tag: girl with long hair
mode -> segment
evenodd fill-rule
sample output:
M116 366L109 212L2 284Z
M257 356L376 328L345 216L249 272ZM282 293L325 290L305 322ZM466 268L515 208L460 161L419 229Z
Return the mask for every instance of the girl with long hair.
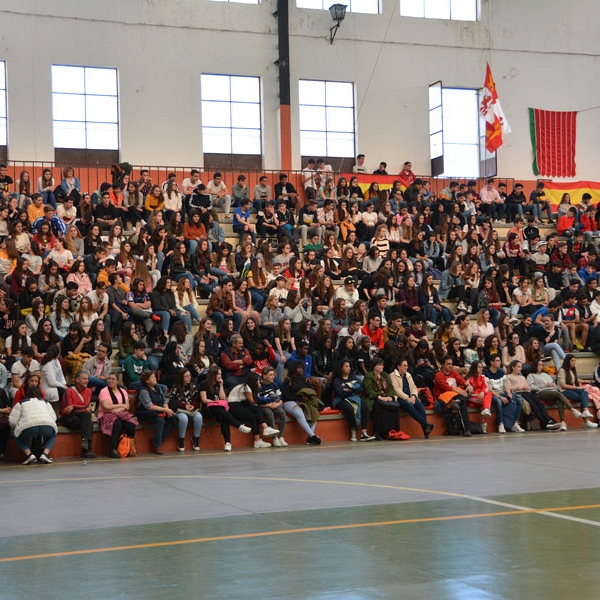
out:
M82 327L85 332L89 332L90 328L94 321L98 319L98 315L93 309L91 300L87 297L83 297L81 301L79 309L76 316L76 321L81 324Z
M199 309L196 296L192 289L188 278L181 278L178 282L176 287L175 296L177 315L185 325L190 332L194 323L200 323Z
M169 406L175 411L175 416L178 423L178 448L179 452L185 452L185 435L188 425L192 424L193 431L192 436L192 446L194 451L200 451L199 442L203 419L200 409L201 405L200 399L196 387L192 381L192 372L187 368L180 371L171 390Z

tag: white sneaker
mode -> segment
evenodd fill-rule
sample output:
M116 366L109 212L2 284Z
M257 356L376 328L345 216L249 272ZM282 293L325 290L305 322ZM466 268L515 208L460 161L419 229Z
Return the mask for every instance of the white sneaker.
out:
M279 430L278 429L274 429L270 427L265 427L267 428L263 429L262 434L264 436L269 436L267 437L275 436L279 434Z
M271 444L275 447L281 447L280 438L276 437L273 440L273 444Z
M350 441L352 442L356 442L357 440L357 436L356 431L357 430L353 429L351 431L351 437Z
M593 415L589 412L590 411L586 408L581 414L582 417L587 418L593 418Z
M458 311L462 311L466 312L467 310L467 308L464 302L459 302L458 306L457 304L457 309Z
M241 424L238 428L238 430L242 433L246 434L251 433L252 429L249 427L243 424Z
M53 460L53 459L46 454L44 453L43 453L39 456L38 461L38 462L48 464L52 464ZM594 426L595 424L597 428L597 426L595 423Z
M500 423L498 426L498 433L501 434L505 434L506 432L506 431L505 427L503 423Z
M517 423L515 423L511 429L511 431L517 433L522 433L526 431Z
M587 421L582 425L586 428L594 429L598 428L598 424L594 422L591 421Z
M254 442L254 448L257 449L267 448L271 448L271 444L261 439L260 439Z
M224 450L226 452L231 452L232 450L232 446L230 442L226 442L228 443L225 443Z
M32 452L25 460L22 464L25 465L33 464L37 463L37 459L35 455Z
M567 426L565 421L562 421L560 426L559 431L567 431Z
M427 325L433 332L436 328L436 326L433 322L429 321L428 320Z
M510 320L510 324L514 326L519 324L519 319L516 317L511 317Z
M481 412L481 416L491 416L491 412L490 409L483 409Z
M279 440L279 443L280 447L288 447L288 443L286 441L283 437L278 437L280 438L275 438Z
M582 413L578 410L574 408L572 410L571 408L572 414L575 418L580 418L582 417Z

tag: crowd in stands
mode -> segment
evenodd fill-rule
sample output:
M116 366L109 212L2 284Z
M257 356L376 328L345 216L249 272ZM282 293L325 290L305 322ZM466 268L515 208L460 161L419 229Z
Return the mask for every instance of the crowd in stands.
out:
M401 439L400 411L417 421L427 438L432 430L425 407L443 411L450 433L472 434L494 414L500 432L522 432L525 427L564 431L566 409L590 428L598 427L590 408L600 409L600 391L593 380L579 378L573 351L600 351L596 208L586 194L576 206L566 194L554 214L541 181L528 198L518 182L510 192L491 178L480 190L475 180L463 185L453 181L438 195L427 181L415 176L408 161L389 191L373 182L365 192L355 176L337 178L323 159L310 159L301 174L302 190L297 190L284 172L273 183L264 175L252 191L242 173L229 191L218 171L205 184L195 168L180 184L173 173L163 182L153 182L144 169L136 177L115 165L112 181L91 192L83 191L71 167L64 168L59 185L47 168L35 185L25 170L15 183L0 164L0 454L4 454L11 430L28 463L49 462L58 424L80 432L82 455L92 458L92 424L97 415L101 431L110 438L110 455L118 459L122 437L133 440L138 422L154 426L154 449L158 454L173 428L183 452L188 427L194 451L199 450L203 420L218 422L226 451L231 451L230 427L252 436L254 448L285 447L286 416L296 419L310 445L320 445L316 422L325 404L344 413L353 440ZM557 217L559 230L542 237L538 227L545 212L550 223ZM561 422L551 419L543 401L556 403ZM222 219L231 221L235 242L227 241ZM468 407L480 407L481 420L470 422ZM359 155L354 172L365 173L364 155ZM383 162L374 173L386 174Z

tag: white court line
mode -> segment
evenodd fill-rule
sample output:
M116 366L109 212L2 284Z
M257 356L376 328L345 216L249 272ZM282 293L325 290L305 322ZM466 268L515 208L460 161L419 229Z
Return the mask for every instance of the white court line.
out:
M541 515L575 522L600 527L600 522L575 517L568 515L547 511L534 512ZM479 497L469 497L470 500L495 505L507 508L511 508L516 510L531 511L535 511L536 509L528 507L507 503Z

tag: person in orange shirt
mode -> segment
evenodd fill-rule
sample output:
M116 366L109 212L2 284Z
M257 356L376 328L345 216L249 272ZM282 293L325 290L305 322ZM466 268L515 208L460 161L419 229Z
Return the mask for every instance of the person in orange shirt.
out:
M44 216L44 211L43 198L42 194L34 193L32 196L32 201L27 209L28 219L30 224L32 224L39 218Z

